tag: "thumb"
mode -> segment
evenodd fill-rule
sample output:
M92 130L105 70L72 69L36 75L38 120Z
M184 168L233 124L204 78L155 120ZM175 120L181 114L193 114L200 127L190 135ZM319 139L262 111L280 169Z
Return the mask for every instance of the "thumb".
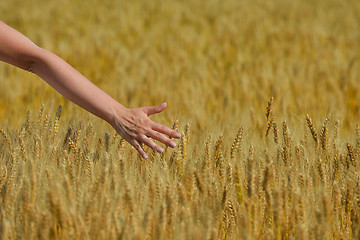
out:
M165 102L160 105L155 106L147 107L144 108L144 111L148 116L154 114L162 112L167 106L166 102Z

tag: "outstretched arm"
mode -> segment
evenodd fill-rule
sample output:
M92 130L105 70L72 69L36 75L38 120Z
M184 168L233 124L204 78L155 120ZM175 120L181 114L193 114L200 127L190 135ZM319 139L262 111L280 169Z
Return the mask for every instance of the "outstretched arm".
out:
M36 74L44 80L65 97L83 108L106 121L125 139L140 153L142 157L147 158L147 155L139 143L144 143L156 151L161 152L164 150L149 138L157 140L171 147L175 147L176 143L166 136L180 138L179 133L167 127L150 120L148 116L163 111L166 107L166 103L158 106L135 108L130 109L123 106L96 86L80 73L58 56L44 49L40 48L23 35L7 25L0 21L0 60Z

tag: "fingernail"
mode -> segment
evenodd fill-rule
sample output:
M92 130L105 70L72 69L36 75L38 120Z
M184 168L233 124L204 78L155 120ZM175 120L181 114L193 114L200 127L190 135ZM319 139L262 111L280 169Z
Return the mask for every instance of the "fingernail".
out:
M170 142L170 147L174 147L173 148L176 146L176 143L174 142Z
M163 106L167 103L165 102L160 105Z
M180 138L181 137L180 133L177 133L173 136L176 138Z
M147 154L143 154L143 158L147 159L148 157L148 155Z
M164 149L160 147L159 146L158 151L161 153L165 152L164 151Z

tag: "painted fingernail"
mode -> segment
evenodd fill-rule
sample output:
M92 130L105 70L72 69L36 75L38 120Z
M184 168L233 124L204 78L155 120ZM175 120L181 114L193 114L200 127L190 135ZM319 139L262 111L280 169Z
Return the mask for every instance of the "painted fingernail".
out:
M180 138L181 137L180 133L177 133L173 136L176 138Z
M176 146L176 143L174 142L170 142L170 147L174 147L173 148Z
M164 149L160 147L159 146L158 151L161 153L165 152L164 151Z
M145 153L144 155L143 153L143 158L147 159L148 157L149 156Z

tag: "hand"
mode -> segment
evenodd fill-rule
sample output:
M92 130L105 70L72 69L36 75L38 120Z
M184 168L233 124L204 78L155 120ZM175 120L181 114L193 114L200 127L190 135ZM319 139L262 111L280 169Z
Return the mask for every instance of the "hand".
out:
M114 118L111 123L114 129L138 151L143 158L147 158L148 156L142 147L140 143L143 143L148 146L155 151L162 153L165 150L159 146L154 142L150 139L152 138L170 147L175 147L176 143L168 137L175 138L179 138L181 137L180 133L160 124L153 122L148 116L158 113L162 112L168 105L164 103L157 106L146 107L132 108L131 109L125 108L117 111Z

